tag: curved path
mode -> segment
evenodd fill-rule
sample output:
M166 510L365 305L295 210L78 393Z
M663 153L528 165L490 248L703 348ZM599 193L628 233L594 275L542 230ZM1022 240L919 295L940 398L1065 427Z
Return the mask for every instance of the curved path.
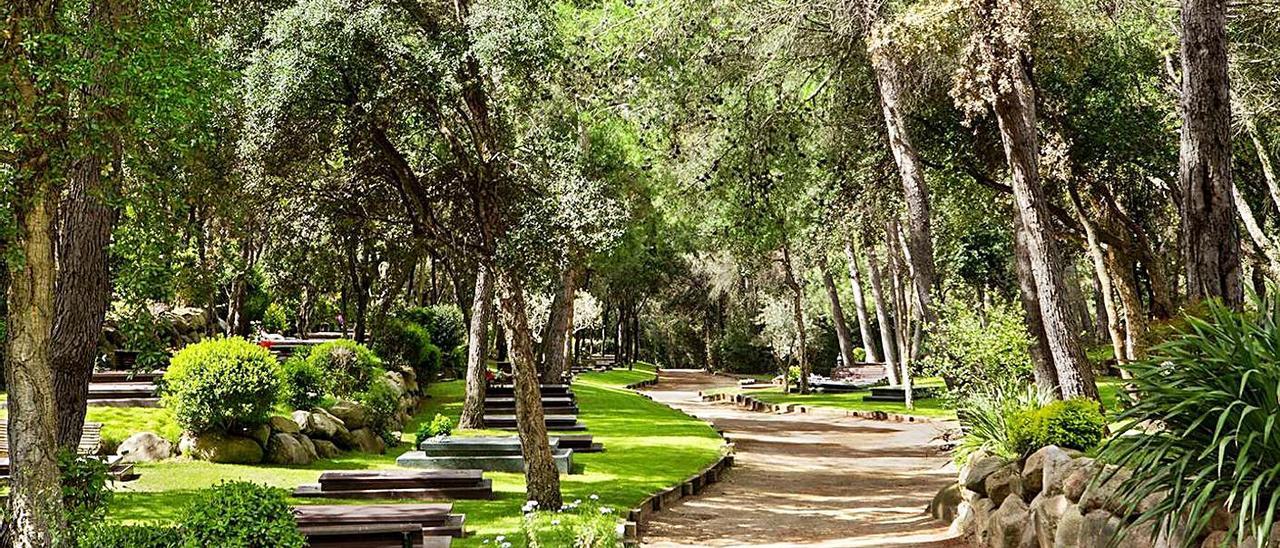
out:
M957 476L947 457L938 455L936 438L943 428L940 424L880 422L848 417L838 412L811 414L772 414L748 411L729 404L701 402L697 391L735 384L735 380L690 370L663 370L660 383L646 392L653 398L711 422L736 444L734 468L698 496L687 499L658 513L645 525L645 546L712 546L931 547L962 546L947 534L946 525L932 519L924 510L934 494Z

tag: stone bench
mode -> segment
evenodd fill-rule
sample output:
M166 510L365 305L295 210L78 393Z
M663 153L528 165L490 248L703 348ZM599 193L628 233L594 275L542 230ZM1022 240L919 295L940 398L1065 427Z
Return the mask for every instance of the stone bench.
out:
M475 470L513 472L523 472L525 467L519 439L515 436L501 437L446 438L425 440L419 444L419 450L407 452L397 458L397 465L408 468L416 468L432 470ZM553 460L561 474L571 473L573 450L559 447L560 440L553 436L550 440Z
M302 505L295 507L294 512L297 523L301 531L307 535L309 531L318 536L325 536L334 529L316 529L323 528L344 527L348 528L412 524L418 527L423 537L462 537L464 533L465 516L451 513L452 503L429 503L425 504L332 505ZM376 544L381 547L387 544Z
M317 483L299 486L294 492L294 496L303 498L314 497L354 499L405 499L428 500L461 499L491 499L493 495L491 480L484 478L481 470L375 470L371 471L328 471L321 474Z
M586 426L578 421L576 415L559 415L545 414L544 423L548 430L563 431L578 431L587 430ZM486 427L495 429L512 430L517 429L517 418L515 414L487 414L482 418Z

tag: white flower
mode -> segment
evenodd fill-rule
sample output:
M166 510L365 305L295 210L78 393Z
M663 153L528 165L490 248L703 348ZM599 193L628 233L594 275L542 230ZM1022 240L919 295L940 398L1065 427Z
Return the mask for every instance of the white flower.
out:
M484 539L482 542L482 544L487 544L491 541L488 539Z
M588 497L592 500L598 500L599 498L600 497L596 494L592 494Z
M611 514L613 511L613 509L608 507L603 507L599 509L602 514Z
M560 520L556 519L557 520L552 520L551 524L554 525L558 525L560 524Z
M500 543L504 541L506 536L498 535L495 540Z
M512 546L513 545L509 542L505 542L499 546L501 546L501 548L511 548Z
M581 504L582 500L580 499L575 499L571 504L575 506Z

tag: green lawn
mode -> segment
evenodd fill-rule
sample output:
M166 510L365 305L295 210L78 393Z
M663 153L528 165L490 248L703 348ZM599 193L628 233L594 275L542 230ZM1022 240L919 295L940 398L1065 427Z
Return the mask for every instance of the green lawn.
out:
M747 388L731 387L711 392L748 394L763 402L778 404L798 404L812 407L829 408L857 411L879 411L928 417L954 418L954 412L943 398L916 399L914 409L908 411L903 403L892 402L872 402L864 401L863 397L870 394L870 389L838 394L828 393L813 393L804 395L792 393L783 393L780 386L769 385L762 388ZM922 378L917 381L915 387L931 387L942 386L942 380L934 378Z
M606 448L605 453L574 455L575 465L583 467L584 473L561 477L565 500L583 499L598 493L601 502L622 512L634 506L651 493L683 481L719 457L722 443L712 427L619 387L654 375L649 371L616 371L582 374L573 386L583 413L579 417ZM138 466L142 478L119 487L109 518L129 521L180 520L179 511L195 490L229 479L247 480L288 488L315 481L320 471L336 469L369 469L394 467L395 456L411 448L408 442L382 456L355 454L300 467L226 465L180 460ZM523 475L491 472L486 475L494 480L495 499L487 501L456 501L454 511L466 514L468 530L478 533L456 542L457 546L482 546L482 541L498 535L514 536L518 531L523 494ZM415 432L417 423L441 413L457 418L461 408L462 382L452 381L430 386L428 403L407 430ZM297 500L299 504L316 502Z

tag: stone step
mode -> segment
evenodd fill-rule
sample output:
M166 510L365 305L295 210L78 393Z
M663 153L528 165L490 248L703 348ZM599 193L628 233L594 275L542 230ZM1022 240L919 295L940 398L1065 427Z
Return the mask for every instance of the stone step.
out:
M92 374L91 383L128 383L132 382L145 383L154 383L163 377L165 371L160 370L150 371L110 370L97 371Z
M602 444L593 441L593 436L589 434L565 434L554 436L558 441L558 446L563 449L570 449L577 453L592 453L603 452L604 448Z
M379 500L394 499L429 500L488 499L493 499L492 481L484 478L478 485L468 486L436 487L385 487L381 486L358 489L347 489L336 491L326 490L321 484L304 484L293 490L293 496L303 498L375 499Z
M130 398L141 398L152 397L156 395L158 388L153 382L115 382L111 383L90 383L88 387L88 400L103 399Z
M544 415L544 421L545 425L548 430L568 431L577 431L586 430L586 426L577 420L577 415ZM501 415L485 415L483 419L486 427L498 429L516 429L517 425L517 420L514 414L503 414Z
M864 401L899 402L905 402L905 389L899 385L895 387L875 387L871 388L871 393L863 398ZM913 390L913 399L922 399L934 397L938 396L938 390L934 387L915 387Z
M298 505L294 510L297 523L301 527L385 525L409 523L421 526L424 536L432 536L445 535L455 537L463 536L465 517L460 514L451 514L452 505L447 503L413 504L339 505Z
M423 451L409 451L397 457L396 462L400 467L434 470L480 469L485 471L524 472L524 459L518 452L514 454L466 455L453 455L429 454ZM560 474L569 474L573 470L572 459L573 449L553 448L552 457Z
M571 386L566 384L543 384L539 386L540 392L543 397L553 396L566 397L572 396ZM513 385L507 384L495 384L487 387L486 391L486 395L511 397L513 394Z

